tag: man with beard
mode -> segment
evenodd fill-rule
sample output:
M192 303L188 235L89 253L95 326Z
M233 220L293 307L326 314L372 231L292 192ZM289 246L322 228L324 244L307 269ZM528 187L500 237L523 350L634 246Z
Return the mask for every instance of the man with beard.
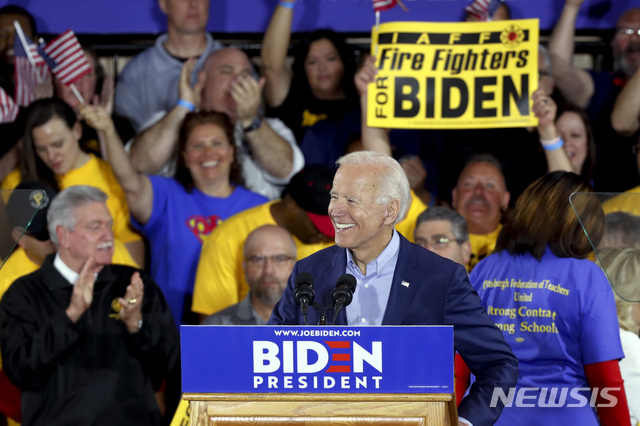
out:
M286 285L296 259L296 245L290 233L282 227L273 225L263 225L250 233L244 244L244 259L242 264L246 280L250 289L249 294L240 302L206 318L201 324L205 325L263 325L268 320Z
M502 212L508 208L511 193L507 192L505 180L499 161L494 157L488 154L480 154L471 158L458 177L457 185L452 191L452 206L458 213L466 219L469 232L469 240L471 244L471 258L466 268L470 272L477 263L492 252L495 246L498 235L501 229Z
M571 61L574 51L574 41L575 23L580 7L585 0L566 0L561 16L552 33L549 43L549 49L552 55L553 67L552 71L556 87L567 101L585 109L592 121L597 149L597 160L594 181L595 190L604 191L624 191L640 183L631 148L638 139L640 104L637 94L640 89L640 80L632 86L625 96L621 92L640 66L640 8L631 8L624 12L618 20L614 37L611 43L614 66L613 72L600 72L582 69L572 66Z

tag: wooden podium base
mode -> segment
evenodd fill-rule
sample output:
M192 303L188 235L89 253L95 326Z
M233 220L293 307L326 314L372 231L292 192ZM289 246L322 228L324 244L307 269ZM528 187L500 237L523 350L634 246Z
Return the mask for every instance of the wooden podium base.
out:
M184 394L183 399L190 401L191 426L224 426L257 425L272 426L286 424L316 426L343 425L347 426L370 425L384 426L399 425L405 426L450 425L457 426L458 420L454 394Z

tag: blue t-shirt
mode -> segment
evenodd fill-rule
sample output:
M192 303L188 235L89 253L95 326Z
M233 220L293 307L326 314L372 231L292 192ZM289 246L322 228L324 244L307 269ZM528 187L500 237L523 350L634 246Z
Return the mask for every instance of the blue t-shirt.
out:
M571 397L571 389L589 387L584 370L584 365L623 358L623 353L619 336L619 329L613 292L603 271L591 261L584 259L558 258L547 248L540 262L529 254L516 256L501 252L487 257L476 266L469 277L489 315L500 329L519 361L519 378L516 388L516 397L519 388L543 388L538 391L530 390L523 394L527 396L523 401L534 407L517 407L515 398L511 407L506 406L496 425L525 425L558 424L563 420L569 424L598 425L595 409L590 406L591 393L585 390L577 391L587 399ZM561 407L544 407L545 403L554 402ZM568 404L583 405L582 407L567 407Z
M264 203L268 201L265 197L241 187L237 186L231 195L225 198L211 197L194 188L190 194L175 179L158 176L149 176L153 189L153 205L151 215L144 227L132 218L133 223L148 237L151 252L150 273L162 290L176 322L178 325L192 321L186 320L182 315L189 314L197 266L203 241L221 221L241 211Z

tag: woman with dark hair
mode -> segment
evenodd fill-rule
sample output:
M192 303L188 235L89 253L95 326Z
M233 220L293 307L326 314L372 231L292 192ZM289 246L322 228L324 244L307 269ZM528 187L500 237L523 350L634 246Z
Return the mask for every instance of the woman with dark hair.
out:
M470 280L478 293L487 312L501 330L519 360L519 378L515 391L518 401L526 391L527 404L507 405L496 425L574 424L587 425L610 424L629 424L629 415L618 362L624 355L621 347L613 293L604 272L586 257L592 252L591 243L597 244L604 230L604 215L598 198L590 195L590 185L583 177L570 172L556 171L545 175L530 185L518 199L499 235L494 253L479 263L471 273ZM607 392L592 396L589 388L609 388Z
M48 98L33 102L28 109L24 134L22 140L22 150L20 170L10 173L3 182L5 189L14 188L21 181L40 181L48 184L57 192L74 185L91 185L104 191L109 197L106 203L114 222L113 227L114 236L118 243L124 243L132 258L125 256L125 263L129 265L144 265L144 242L141 236L132 229L125 194L116 179L109 164L96 156L83 151L80 146L82 127L72 108L60 99Z
M355 61L353 52L337 32L327 29L317 30L310 34L296 49L292 70L287 65L287 56L292 26L294 1L281 0L278 4L263 38L261 56L263 73L266 79L264 89L267 105L273 109L272 114L284 121L286 125L292 129L298 142L301 143L305 131L318 121L328 118L337 121L342 120L348 112L358 110L359 100L354 85ZM359 120L359 115L354 114L354 119Z
M537 90L532 97L534 101L533 110L539 120L538 130L542 146L546 155L549 171L563 170L572 171L585 177L588 181L592 183L596 164L596 147L589 117L583 109L568 104L564 104L558 107L551 97L544 94L541 90Z
M190 310L196 270L203 241L221 221L236 213L268 201L265 197L243 188L242 174L234 143L233 126L225 114L214 112L188 113L181 126L176 154L177 168L174 178L146 175L137 171L133 166L116 132L111 118L102 107L84 106L80 112L88 124L104 135L108 156L116 177L124 189L134 223L148 238L151 249L150 272L162 290L178 324L198 324L197 318Z

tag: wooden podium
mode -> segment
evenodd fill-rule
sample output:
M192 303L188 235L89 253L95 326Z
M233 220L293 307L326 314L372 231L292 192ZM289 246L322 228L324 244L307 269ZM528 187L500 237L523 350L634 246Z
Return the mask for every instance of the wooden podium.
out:
M285 425L285 424L318 426L341 425L458 425L458 420L455 399L453 392L453 360L452 337L448 348L433 349L429 342L421 342L422 348L429 347L429 353L439 352L448 353L445 357L421 358L425 368L431 370L442 370L451 374L451 388L447 385L439 388L448 388L446 393L439 389L434 389L434 393L421 393L417 391L409 393L351 393L342 389L338 393L280 392L221 392L213 377L205 378L206 373L198 367L218 369L216 374L229 374L220 370L221 362L219 358L213 359L200 337L200 345L197 349L201 356L183 358L183 399L190 402L190 424L194 426ZM225 359L237 358L237 354L229 353L232 345L227 344L218 349L226 353ZM204 384L199 387L188 384L190 376ZM212 389L212 393L204 392L191 392L193 388ZM415 370L415 359L411 359L405 368ZM182 327L183 355L185 348L184 338L193 340L194 337L187 337ZM425 356L422 352L411 356ZM397 352L397 344L393 344L393 349ZM203 330L197 330L203 337ZM392 369L385 366L385 372ZM442 363L450 357L451 361Z
M354 426L362 425L395 426L458 425L458 420L454 394L184 394L183 398L191 403L191 426L226 426L255 425L271 426L287 424L294 425L323 426L337 425Z

